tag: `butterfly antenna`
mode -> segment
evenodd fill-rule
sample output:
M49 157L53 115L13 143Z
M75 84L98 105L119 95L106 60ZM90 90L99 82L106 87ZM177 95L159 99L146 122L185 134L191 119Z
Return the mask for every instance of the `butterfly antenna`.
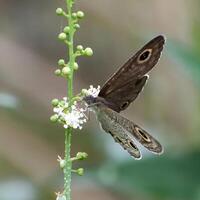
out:
M93 103L87 106L87 108L91 108L99 104L101 102L95 102L97 103Z

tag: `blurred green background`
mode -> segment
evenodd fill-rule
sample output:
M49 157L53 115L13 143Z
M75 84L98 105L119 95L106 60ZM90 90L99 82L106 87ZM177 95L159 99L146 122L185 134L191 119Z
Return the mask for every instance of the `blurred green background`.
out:
M83 88L87 88L91 83L95 86L103 84L105 80L137 50L153 37L159 34L165 34L168 39L161 60L155 69L151 72L149 81L143 92L133 105L123 114L146 129L162 143L166 152L161 156L156 156L144 150L142 160L136 161L129 156L119 145L114 143L112 138L100 130L93 113L90 120L82 131L76 131L73 136L73 154L79 151L88 151L89 157L86 161L76 163L75 167L84 166L86 172L84 177L73 176L72 199L93 200L200 200L200 55L200 0L171 0L167 1L159 0L78 0L74 8L83 10L86 15L76 36L76 44L93 47L94 57L79 59L80 70L76 74L75 89L77 93ZM19 0L0 0L0 7L0 200L51 200L55 199L54 191L62 191L63 176L56 160L58 155L63 156L64 144L64 138L63 129L49 122L49 118L52 113L50 102L53 97L62 98L66 93L66 82L53 75L58 59L67 55L64 45L57 40L57 35L66 24L64 20L55 15L55 9L64 5L62 0L44 1Z

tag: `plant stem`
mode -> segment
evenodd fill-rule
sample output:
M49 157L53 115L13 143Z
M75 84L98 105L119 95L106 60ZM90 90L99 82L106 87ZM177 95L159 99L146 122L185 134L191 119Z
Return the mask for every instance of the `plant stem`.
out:
M73 0L66 0L67 9L68 15L68 25L70 29L68 37L69 44L68 42L69 63L69 66L71 70L71 72L69 76L68 75L67 86L67 92L69 100L69 102L71 102L73 97L73 67L75 62L74 51L73 41L74 35L74 26L72 16L72 8ZM65 132L65 160L66 164L64 168L64 194L66 198L66 200L70 200L71 198L71 180L72 166L71 157L70 159L71 146L72 128L68 128Z
M71 139L72 129L70 128L65 131L65 162L66 162L64 170L64 194L66 198L66 200L70 200L71 198L71 175L72 163L70 159L71 143Z

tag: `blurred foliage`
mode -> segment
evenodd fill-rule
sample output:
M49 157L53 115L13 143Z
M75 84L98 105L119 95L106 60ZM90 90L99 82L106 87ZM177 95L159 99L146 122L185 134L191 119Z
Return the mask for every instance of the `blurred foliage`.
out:
M194 36L190 39L192 40L190 44L187 44L176 40L170 39L167 43L167 51L170 57L171 58L181 66L184 66L186 70L190 71L192 76L192 77L196 77L194 79L192 78L195 82L195 79L200 85L200 56L199 58L200 50L200 22L199 20L195 20L192 25L192 36Z
M199 151L195 152L191 152L186 154L172 155L164 155L160 157L153 157L139 161L133 162L132 160L119 163L108 162L110 163L102 166L96 175L100 183L107 187L109 187L113 190L121 193L125 195L130 197L130 199L135 199L134 196L144 197L149 200L151 199L162 200L172 199L181 200L200 200L200 179L199 181L200 173L200 152Z
M171 40L173 41L168 41L168 45L167 43L168 48L168 52L171 58L179 64L185 67L185 69L191 72L191 76L195 77L195 78L199 85L200 87L200 58L198 52L193 49L192 48L192 47L185 45L182 43L175 41Z

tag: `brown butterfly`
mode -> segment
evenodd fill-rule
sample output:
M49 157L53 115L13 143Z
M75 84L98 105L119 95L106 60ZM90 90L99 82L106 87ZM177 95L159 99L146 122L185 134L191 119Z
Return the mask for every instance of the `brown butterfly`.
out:
M95 112L103 130L111 135L117 143L118 143L126 150L130 153L130 155L137 159L141 159L141 154L138 148L135 144L134 140L136 140L140 143L146 148L150 151L157 154L161 154L163 151L161 144L153 137L140 127L131 121L119 114L119 112L125 110L137 97L143 88L148 78L147 73L155 66L159 59L161 55L165 41L165 36L159 35L153 39L148 43L127 61L105 84L97 97L89 96L84 97L84 100L91 109Z

